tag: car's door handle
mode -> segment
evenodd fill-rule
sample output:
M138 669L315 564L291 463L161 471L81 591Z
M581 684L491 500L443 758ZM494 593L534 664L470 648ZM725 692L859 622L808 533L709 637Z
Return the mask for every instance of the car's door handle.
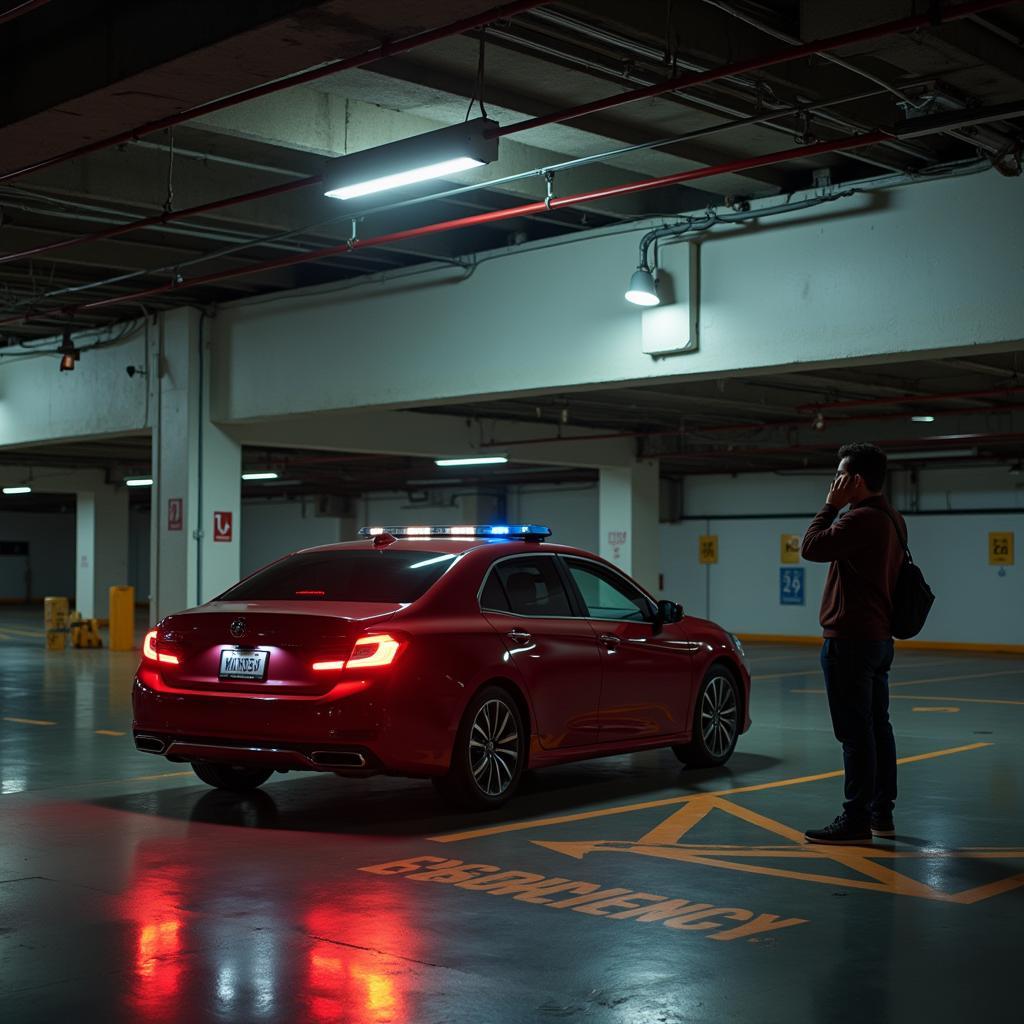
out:
M621 642L621 638L615 635L609 634L600 634L599 639L606 644L612 647L618 646Z
M529 642L532 638L532 634L522 630L514 629L505 634L510 638L518 642Z

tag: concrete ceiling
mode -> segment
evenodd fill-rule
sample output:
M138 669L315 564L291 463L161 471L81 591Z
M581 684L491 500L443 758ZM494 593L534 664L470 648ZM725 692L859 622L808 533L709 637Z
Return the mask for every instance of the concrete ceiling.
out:
M463 260L483 251L641 217L678 215L733 197L761 196L808 185L816 168L838 181L994 152L1020 138L1021 119L1012 117L970 135L960 132L871 146L852 154L805 158L742 174L722 174L685 186L433 236L414 243L333 256L284 268L259 268L262 261L305 252L349 238L349 213L311 188L0 263L0 315L31 314L28 321L0 326L0 344L53 333L68 321L67 307L88 299L123 295L180 277L178 290L146 301L148 310L181 303L204 303L347 278L432 260ZM336 0L261 0L243 5L154 0L141 9L127 0L54 0L0 28L7 89L0 103L0 175L207 101L489 9L480 0L447 0L429 5L387 0L368 5ZM472 31L245 103L113 147L0 182L0 258L149 216L283 184L322 172L327 159L460 121L475 93L481 33ZM791 148L795 138L827 140L895 123L904 115L893 89L919 104L929 95L980 106L1024 101L1024 4L1016 3L977 17L844 49L842 59L871 78L818 58L808 58L504 138L499 162L446 184L478 184L560 162L690 133L687 141L620 154L556 175L555 192L565 194ZM489 114L504 125L663 80L675 71L712 67L781 49L785 38L818 38L905 16L912 5L903 0L877 0L864 4L736 0L730 13L716 0L636 0L630 3L551 3L491 25L485 34L483 96ZM545 181L535 173L518 181L366 217L359 230L365 236L518 204L543 195ZM138 316L139 304L129 301L73 316L75 327ZM207 287L188 283L194 274L254 270ZM730 126L730 121L771 115L772 124ZM806 116L786 112L799 105L815 108Z

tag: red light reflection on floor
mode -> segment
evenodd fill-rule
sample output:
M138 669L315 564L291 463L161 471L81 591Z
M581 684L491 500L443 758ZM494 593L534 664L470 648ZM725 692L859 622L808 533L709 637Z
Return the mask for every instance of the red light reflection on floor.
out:
M183 948L183 916L180 910L180 896L185 877L184 866L159 862L146 871L144 856L134 884L125 894L126 915L134 926L132 967L134 975L130 1001L139 1018L151 1021L170 1019L176 1012L176 1005L182 982L184 967L180 954Z
M306 992L308 1019L312 1024L333 1024L340 1020L357 1024L401 1024L410 1019L407 992L410 971L386 952L395 951L408 958L409 926L404 916L392 910L377 911L371 908L336 909L320 906L308 911L305 929L315 938L307 957L308 984Z

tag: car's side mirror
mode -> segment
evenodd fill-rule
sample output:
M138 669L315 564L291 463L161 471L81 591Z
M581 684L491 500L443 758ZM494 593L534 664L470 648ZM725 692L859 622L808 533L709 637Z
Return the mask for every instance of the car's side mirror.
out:
M657 609L653 623L653 628L656 635L661 632L665 624L678 622L683 618L684 614L683 608L681 604L667 600L662 600L658 602Z

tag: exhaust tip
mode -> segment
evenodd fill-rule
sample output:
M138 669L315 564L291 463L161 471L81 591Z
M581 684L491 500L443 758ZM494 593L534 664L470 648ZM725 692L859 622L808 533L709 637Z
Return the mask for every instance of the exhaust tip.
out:
M363 754L357 752L315 751L310 756L311 762L325 767L338 768L365 768L367 763Z
M136 735L134 739L136 748L140 751L158 754L163 753L166 747L165 741L157 737L146 735Z

